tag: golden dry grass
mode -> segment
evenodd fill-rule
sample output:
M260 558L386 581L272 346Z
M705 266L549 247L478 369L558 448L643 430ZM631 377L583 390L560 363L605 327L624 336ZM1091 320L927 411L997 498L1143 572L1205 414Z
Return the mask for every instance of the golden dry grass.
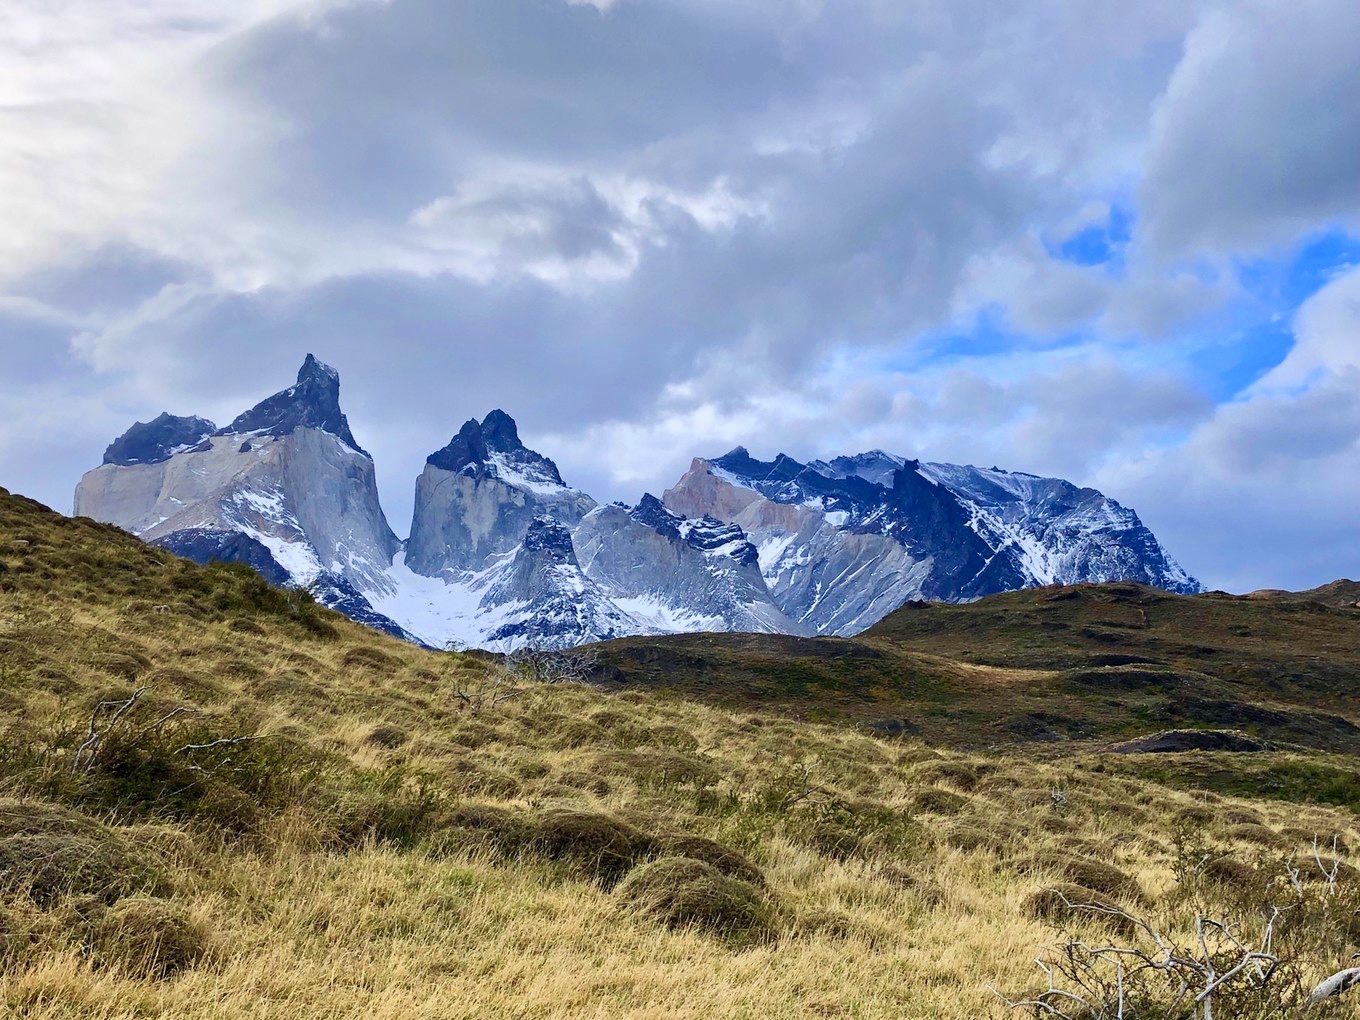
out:
M1344 808L1178 790L1130 772L1123 761L1089 751L1046 760L1014 753L960 753L757 712L729 710L657 694L527 685L519 698L476 712L455 693L481 690L489 663L475 657L423 652L325 613L254 603L241 574L186 566L105 529L44 515L0 497L0 714L6 733L0 783L8 795L57 798L105 821L165 872L169 904L208 933L204 958L166 980L99 961L63 910L14 898L5 909L25 944L0 970L0 1011L37 1020L152 1018L616 1018L970 1017L1007 1015L988 986L1016 993L1041 987L1033 961L1064 938L1029 905L1035 890L1083 878L1082 862L1116 868L1132 883L1120 902L1182 939L1198 905L1252 922L1247 894L1179 874L1198 851L1187 832L1266 879L1276 860L1307 853L1314 833L1360 847L1354 816ZM627 909L617 892L571 862L522 847L440 842L460 806L500 806L532 821L562 806L619 819L648 835L706 836L744 854L762 872L776 919L771 937L744 944L696 930L672 930ZM146 687L144 719L185 706L201 711L196 724L326 756L327 774L274 792L239 831L225 831L215 813L168 814L145 802L93 800L89 781L68 782L72 733L87 723L93 702ZM1292 964L1305 982L1346 964L1353 937L1342 931L1323 948L1312 946ZM418 804L428 823L411 830L369 820L375 800ZM1062 926L1104 932L1092 922L1070 917Z

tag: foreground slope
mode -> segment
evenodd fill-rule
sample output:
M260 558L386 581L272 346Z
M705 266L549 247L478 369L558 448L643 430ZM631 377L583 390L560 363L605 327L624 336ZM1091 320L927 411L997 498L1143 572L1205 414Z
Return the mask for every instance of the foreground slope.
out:
M1072 743L1061 757L967 753L791 719L784 712L709 707L662 693L537 684L486 657L431 653L362 628L239 567L198 567L89 520L70 520L0 490L0 926L0 1012L43 1020L122 1017L230 1018L665 1017L1004 1017L991 985L1013 996L1042 989L1031 960L1063 943L1064 929L1100 941L1127 936L1067 911L1046 889L1121 904L1191 948L1196 907L1256 931L1262 894L1288 910L1275 944L1284 962L1267 992L1227 990L1219 1016L1281 1016L1282 1001L1346 962L1360 889L1348 847L1357 845L1352 758L1316 752L1129 756ZM1247 774L1295 777L1293 788L1213 794L1204 786ZM936 656L930 660L955 682L997 674ZM1328 886L1311 860L1316 836L1325 866L1341 861ZM1278 882L1280 861L1297 863L1299 888ZM786 667L796 660L767 646L759 654ZM1311 1016L1357 1016L1345 1002Z

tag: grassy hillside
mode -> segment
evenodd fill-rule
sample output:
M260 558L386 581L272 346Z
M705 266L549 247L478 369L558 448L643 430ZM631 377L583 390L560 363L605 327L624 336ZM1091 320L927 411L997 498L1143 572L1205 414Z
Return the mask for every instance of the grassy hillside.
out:
M373 633L237 568L187 564L91 521L69 520L0 489L0 1013L36 1018L967 1017L1013 1015L988 986L1017 997L1046 987L1032 961L1079 936L1092 943L1141 939L1126 917L1071 910L1065 901L1120 906L1194 953L1197 913L1234 923L1242 940L1259 935L1265 901L1282 909L1273 946L1284 962L1264 990L1234 981L1219 993L1219 1016L1281 1016L1316 979L1346 964L1360 934L1352 759L1332 749L1124 756L1100 751L1100 740L1044 743L1005 725L1031 710L1121 736L1158 729L1156 683L1081 683L1072 671L1122 669L1092 662L1111 648L1092 636L1053 641L1052 660L1017 621L976 606L978 624L925 626L936 610L909 610L857 642L698 637L611 645L607 688L535 683L487 657L429 653ZM1290 609L1234 672L1226 649L1192 659L1166 649L1214 645L1208 636L1181 639L1154 604L1148 629L1163 657L1140 665L1236 703L1344 718L1343 698L1325 698L1325 677L1350 669L1354 613ZM1077 626L1077 599L1018 602L1039 621L1112 632L1130 594L1081 592L1108 620ZM842 720L896 720L921 735L877 735ZM1144 1016L1167 1015L1165 988L1151 981ZM1220 963L1238 950L1215 932L1206 941ZM1360 1016L1344 999L1311 1016Z
M802 718L857 721L883 732L905 732L955 746L1058 742L1081 740L1098 745L1160 728L1232 728L1311 748L1360 752L1356 695L1360 695L1360 610L1340 583L1314 593L1184 597L1134 585L1054 587L994 596L969 605L909 604L854 640L737 635L682 635L660 639L628 639L603 645L606 666L600 677L621 686L669 690L727 705L784 705Z

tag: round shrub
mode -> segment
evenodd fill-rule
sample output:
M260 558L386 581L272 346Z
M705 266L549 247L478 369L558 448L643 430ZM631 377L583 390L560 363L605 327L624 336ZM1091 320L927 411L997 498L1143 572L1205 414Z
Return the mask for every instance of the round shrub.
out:
M530 847L547 858L566 862L608 885L618 881L635 863L651 851L651 841L647 836L631 825L609 814L565 808L547 810L539 818L530 838Z
M763 893L750 883L725 875L710 864L684 857L664 857L635 868L618 887L617 895L634 912L651 918L671 928L691 927L737 939L749 939L769 932L772 927L773 912Z
M957 815L968 804L967 799L955 793L935 787L920 790L913 798L911 803L914 810L921 813L941 815Z
M525 813L492 805L472 804L460 804L449 812L441 828L426 839L425 848L436 855L470 852L490 852L507 857L519 854L527 848L534 830L533 820Z
M206 952L207 935L203 927L175 905L167 901L148 897L135 897L121 901L109 909L97 923L93 935L93 947L96 960L104 966L116 967L132 974L158 979L167 978L196 964Z
M1062 875L1070 881L1091 891L1115 898L1137 900L1142 898L1142 890L1131 876L1112 864L1058 852L1051 851L1035 855L1021 863L1021 871L1052 871Z
M739 879L759 888L765 888L767 883L763 872L738 850L716 841L701 836L688 834L672 834L659 837L655 840L655 850L660 856L689 858L709 864L725 875Z

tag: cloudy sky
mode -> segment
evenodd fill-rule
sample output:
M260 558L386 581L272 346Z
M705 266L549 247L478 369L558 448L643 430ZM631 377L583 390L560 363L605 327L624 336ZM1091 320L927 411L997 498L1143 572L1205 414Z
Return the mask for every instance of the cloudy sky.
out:
M865 448L1070 477L1133 505L1189 570L1218 588L1301 587L1360 572L1360 39L1356 0L1145 0L1139 4L990 0L53 0L0 7L0 482L67 511L75 482L126 425L164 410L225 420L290 381L306 351L338 367L355 436L375 455L388 517L405 534L415 474L465 419L501 405L573 483L606 500L663 489L697 456L744 444L757 455L823 456Z

